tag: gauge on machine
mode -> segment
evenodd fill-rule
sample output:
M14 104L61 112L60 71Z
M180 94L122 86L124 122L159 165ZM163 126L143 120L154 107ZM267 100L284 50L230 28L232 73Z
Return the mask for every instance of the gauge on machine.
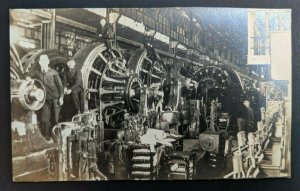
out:
M210 136L206 136L203 140L202 138L201 144L203 149L210 152L213 151L216 146L216 142L214 138Z

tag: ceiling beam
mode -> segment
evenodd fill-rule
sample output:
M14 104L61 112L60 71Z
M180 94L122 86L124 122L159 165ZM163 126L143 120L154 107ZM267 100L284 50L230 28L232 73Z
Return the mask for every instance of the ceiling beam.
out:
M56 21L73 27L88 31L94 33L98 32L96 31L98 30L94 27L89 26L78 22L74 21L71 20L60 16L56 16ZM35 15L45 19L51 19L51 13L49 13L45 11L38 9L20 9L17 11L23 11L27 13Z

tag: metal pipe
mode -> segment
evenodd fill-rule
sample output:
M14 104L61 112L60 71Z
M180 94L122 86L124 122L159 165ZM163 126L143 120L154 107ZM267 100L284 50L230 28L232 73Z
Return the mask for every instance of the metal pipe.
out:
M55 32L56 16L56 10L54 9L52 9L51 19L51 23L50 36L50 49L54 49L55 47Z

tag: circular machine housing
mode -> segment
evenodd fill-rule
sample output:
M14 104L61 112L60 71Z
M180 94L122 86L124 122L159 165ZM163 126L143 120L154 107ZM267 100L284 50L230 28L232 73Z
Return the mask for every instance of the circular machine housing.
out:
M197 90L195 94L196 99L202 100L205 105L204 118L210 116L210 110L211 104L213 100L220 102L221 104L220 112L225 112L230 114L231 118L231 123L230 127L234 130L236 126L236 119L240 114L239 112L242 107L243 92L243 88L239 74L231 68L224 66L205 66L194 73L194 79L198 84Z
M46 99L45 92L45 88L43 84L38 80L12 80L11 83L11 95L12 99L13 99L17 98L20 105L25 109L27 109L33 111L39 110L43 105L45 102L45 97Z
M83 87L85 91L85 111L98 111L103 118L103 120L108 127L113 128L117 128L121 126L123 121L123 114L127 112L135 114L139 113L140 96L141 90L145 85L150 86L160 82L161 80L158 66L147 57L147 53L145 49L137 49L127 63L120 52L115 49L107 50L106 46L102 43L88 45L79 50L74 56L76 67L81 70L83 78Z
M147 110L155 110L157 111L161 109L160 102L159 100L163 97L163 85L167 75L164 62L161 59L157 60L150 59L152 58L151 53L149 54L146 48L140 48L135 51L130 58L128 62L128 66L130 71L132 71L140 77L144 85L147 90L142 92L147 95L143 98L148 100L141 100L144 102L140 107L147 107ZM144 101L146 101L146 105Z
M202 98L206 101L211 102L213 98L214 99L218 98L221 99L225 97L232 97L233 95L232 94L234 90L237 94L241 93L243 89L240 78L236 71L225 66L205 66L199 70L194 73L194 80L198 82L197 97L201 99Z
M128 62L128 64L129 70L139 75L143 82L148 87L161 87L164 80L166 76L166 72L164 68L164 64L162 60L157 60L155 61L150 59L148 55L147 51L145 48L141 48L137 50L136 50L130 58Z

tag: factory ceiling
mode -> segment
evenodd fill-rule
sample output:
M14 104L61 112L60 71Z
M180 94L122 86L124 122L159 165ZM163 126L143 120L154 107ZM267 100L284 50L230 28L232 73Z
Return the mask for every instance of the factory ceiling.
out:
M202 26L207 27L211 27L217 33L222 36L226 39L235 42L244 43L243 47L247 45L247 9L227 8L186 8L182 9L176 9L187 17L194 17ZM57 15L61 16L74 21L85 24L92 27L97 27L99 20L99 16L95 13L88 11L85 9L74 9L57 9ZM168 13L161 11L161 14L168 15ZM160 10L160 8L156 8L156 10ZM168 11L172 10L169 7ZM76 14L73 13L76 11Z
M142 20L137 22L143 22L143 15L146 19L152 14L158 15L167 19L166 28L169 28L169 32L161 32L170 37L174 36L168 35L171 31L176 31L182 35L184 41L182 41L184 45L191 32L194 33L202 33L201 37L206 39L199 39L204 43L199 45L209 48L212 53L212 57L222 63L228 64L230 61L223 59L224 55L219 52L226 52L229 56L232 52L232 57L239 57L237 61L232 61L238 63L237 65L244 66L246 61L247 47L247 9L225 8L186 8L149 8L145 9L135 8L130 10L129 12L142 14ZM71 26L75 26L77 32L83 32L86 36L93 37L94 34L99 23L99 18L104 15L107 9L100 8L84 9L69 8L67 9L56 9L57 21ZM40 10L25 10L21 13L30 16L34 15L30 23L40 23L35 19L51 18L50 13L46 13ZM185 32L179 32L177 26L179 26L186 30ZM161 23L155 18L154 20L156 27ZM114 8L114 11L121 12L123 15L123 10ZM16 18L23 18L17 15ZM200 46L200 51L203 51ZM190 43L186 44L189 46Z
M56 9L56 14L58 15L74 21L96 28L99 23L99 15L96 14L92 12L88 11L84 9L75 9L71 8L69 9ZM76 14L73 13L76 12Z

